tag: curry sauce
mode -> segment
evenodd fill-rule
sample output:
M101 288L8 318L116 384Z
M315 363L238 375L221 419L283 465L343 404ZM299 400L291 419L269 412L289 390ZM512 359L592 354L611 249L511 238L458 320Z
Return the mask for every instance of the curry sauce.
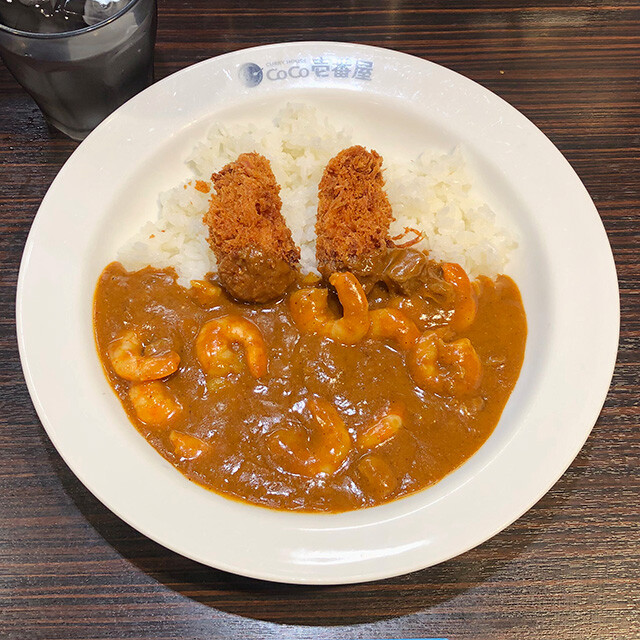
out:
M109 381L134 426L158 452L192 480L216 492L267 507L290 510L338 512L381 504L430 486L461 465L480 448L493 431L519 375L526 343L526 317L518 288L510 277L478 278L473 286L477 309L471 325L453 330L455 313L447 296L425 295L423 291L394 291L392 286L377 285L366 291L370 310L393 308L403 312L423 335L436 331L441 345L472 344L482 373L470 391L418 385L411 369L412 352L393 339L367 336L350 345L316 332L301 330L291 314L291 297L306 284L300 282L277 301L261 304L240 303L222 292L213 302L178 284L175 271L150 268L128 273L118 262L106 267L99 279L94 299L94 327L98 352ZM147 357L170 352L180 354L176 371L160 380L179 410L168 412L162 426L143 420L132 402L134 383L120 377L112 362L113 345L127 329L135 331ZM257 378L249 369L245 352L234 344L232 354L243 366L224 376L212 376L204 369L195 344L205 323L228 316L246 319L260 330L269 366ZM339 446L344 450L335 469L295 461L296 452L324 448L333 456ZM336 418L345 428L341 442L320 442L327 421ZM328 302L337 318L342 308L332 292ZM328 413L318 416L319 407L327 407Z

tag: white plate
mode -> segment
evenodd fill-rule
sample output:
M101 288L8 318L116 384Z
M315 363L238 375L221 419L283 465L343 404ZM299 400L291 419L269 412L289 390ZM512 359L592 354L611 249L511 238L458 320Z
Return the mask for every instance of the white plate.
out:
M42 423L60 454L86 487L121 519L166 547L210 566L257 578L298 583L347 583L389 577L442 562L487 540L523 514L556 482L580 450L600 412L611 378L618 344L619 298L612 254L599 215L580 180L558 150L531 122L498 97L470 80L437 65L389 50L345 44L320 42L281 44L239 51L197 64L157 83L124 105L85 140L63 167L43 200L27 241L18 283L17 320L20 351L28 387ZM520 231L523 242L509 270L521 286L530 332L522 374L495 432L475 456L433 488L383 506L334 516L276 512L220 497L191 483L155 452L131 425L105 379L95 351L92 329L92 297L98 274L141 221L156 214L158 193L189 176L183 159L214 120L261 115L288 100L306 100L359 120L372 135L371 145L393 143L413 154L428 146L451 147L463 142L491 201ZM350 77L316 77L321 56L334 68L339 59L350 65Z

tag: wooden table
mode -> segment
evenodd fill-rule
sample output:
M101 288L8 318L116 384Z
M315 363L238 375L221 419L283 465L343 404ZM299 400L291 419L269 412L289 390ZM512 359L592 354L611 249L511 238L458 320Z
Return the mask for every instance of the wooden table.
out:
M640 5L630 1L481 2L362 1L326 3L304 0L160 0L156 77L161 78L200 60L244 47L290 40L333 39L388 47L429 59L466 75L503 97L537 124L562 151L584 181L599 210L613 246L621 287L622 329L618 363L605 407L583 451L551 491L521 519L485 544L447 563L398 578L365 585L324 588L306 588L257 582L216 571L174 555L134 531L95 500L66 467L47 438L30 401L19 362L15 335L14 300L20 257L30 224L48 187L77 144L46 128L37 107L0 66L0 294L2 306L0 333L0 637L8 639L219 638L413 638L430 636L483 639L630 639L639 637L639 449L640 241Z

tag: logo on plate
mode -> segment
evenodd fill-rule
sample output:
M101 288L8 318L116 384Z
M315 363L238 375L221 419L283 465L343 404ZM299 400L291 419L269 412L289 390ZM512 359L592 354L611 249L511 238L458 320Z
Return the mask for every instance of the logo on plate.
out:
M263 72L260 66L254 63L244 63L239 69L239 77L246 87L254 87L260 84L263 79Z
M258 86L263 80L271 82L278 81L301 81L305 84L316 81L325 82L337 82L369 81L373 80L374 64L372 60L348 58L338 58L328 55L314 58L297 58L285 59L267 62L262 67L255 63L243 63L238 70L238 77L245 86L251 88Z

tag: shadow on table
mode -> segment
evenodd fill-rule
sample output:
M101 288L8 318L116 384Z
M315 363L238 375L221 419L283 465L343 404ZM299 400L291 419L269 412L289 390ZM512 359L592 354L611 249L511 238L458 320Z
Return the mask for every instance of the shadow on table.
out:
M488 580L506 566L516 561L538 537L546 531L573 491L576 483L584 472L581 465L575 465L531 510L503 532L476 548L445 563L400 577L363 584L321 587L278 584L245 578L210 568L175 554L140 534L114 515L88 492L64 464L48 441L46 447L52 462L68 494L84 516L109 545L141 571L173 591L204 605L239 616L281 624L316 626L320 618L323 625L342 625L366 623L427 610L459 596ZM588 456L589 442L580 456Z

